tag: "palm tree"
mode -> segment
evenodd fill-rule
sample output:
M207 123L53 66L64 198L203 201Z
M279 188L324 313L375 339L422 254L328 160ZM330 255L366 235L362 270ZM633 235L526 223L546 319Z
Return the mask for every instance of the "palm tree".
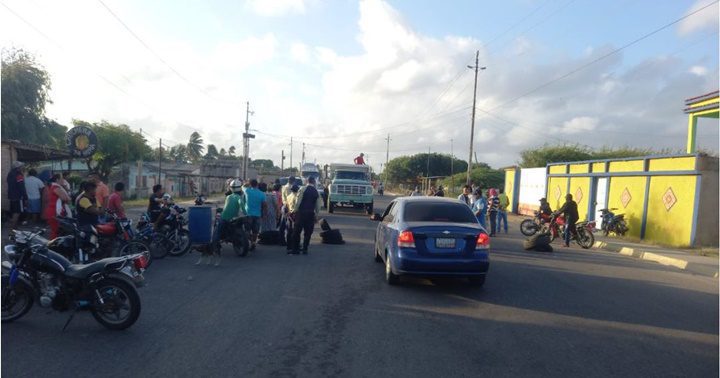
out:
M202 138L198 132L193 132L190 137L189 141L187 145L187 153L189 158L193 161L198 161L202 157L203 149L204 151L203 142L204 142Z
M216 159L220 155L215 145L210 143L207 147L207 152L204 157L204 159Z
M236 149L234 145L232 146L230 146L228 150L228 155L234 157L236 152Z
M227 156L227 153L225 149L223 148L221 148L219 154L224 157Z

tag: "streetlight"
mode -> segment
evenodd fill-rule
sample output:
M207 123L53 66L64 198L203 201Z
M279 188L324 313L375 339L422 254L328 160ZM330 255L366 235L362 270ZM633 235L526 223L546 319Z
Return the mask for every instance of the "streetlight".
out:
M474 67L469 65L467 67L475 70L474 88L473 103L471 125L470 143L468 164L466 182L469 185L471 182L471 178L470 178L472 166L473 148L474 132L475 120L476 96L477 90L477 82L478 70L485 70L487 67L479 67L479 49L476 52L476 59Z

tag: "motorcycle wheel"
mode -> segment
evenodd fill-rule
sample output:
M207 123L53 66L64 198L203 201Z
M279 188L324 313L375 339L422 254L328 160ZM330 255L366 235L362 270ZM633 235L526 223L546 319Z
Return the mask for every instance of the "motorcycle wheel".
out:
M235 252L239 257L244 257L248 255L249 249L249 241L247 237L244 233L239 232L233 239L233 248Z
M526 219L521 222L520 226L520 230L523 235L527 236L531 236L538 232L538 225L535 223L533 219Z
M593 234L582 228L581 228L577 230L577 237L576 241L583 249L587 249L591 248L594 244L594 238Z
M2 301L2 315L1 319L2 323L11 322L20 318L26 314L32 307L34 300L33 289L27 285L27 283L21 280L17 281L12 289L9 287L10 277L9 275L3 274L1 279Z
M103 303L95 296L91 310L92 315L97 321L108 329L117 330L123 330L133 325L137 320L140 314L141 304L139 296L135 287L120 279L114 278L105 278L96 284L97 293L102 297Z
M120 247L116 256L123 256L141 253L143 253L147 259L147 267L151 266L153 259L153 255L150 248L147 243L137 240L133 240L126 243Z
M159 234L153 237L148 243L148 246L153 259L161 259L167 256L174 245L171 241L168 240L166 236Z
M180 229L171 232L168 234L168 238L175 246L168 252L172 256L177 257L181 256L185 254L190 250L191 246L189 234L188 230Z

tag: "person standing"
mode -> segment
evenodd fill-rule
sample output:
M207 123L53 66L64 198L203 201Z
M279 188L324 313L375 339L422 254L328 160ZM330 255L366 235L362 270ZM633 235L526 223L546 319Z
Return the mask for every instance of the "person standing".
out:
M319 193L315 187L315 177L309 177L305 186L299 190L297 200L294 207L294 212L296 216L293 232L293 254L299 254L300 233L303 232L303 240L302 253L307 254L310 241L313 231L321 206L321 202Z
M564 237L565 247L569 247L570 240L571 234L576 238L576 224L579 219L577 204L573 199L573 195L568 193L566 196L566 201L563 205L557 212L564 215L566 224L565 227L565 233Z
M261 219L260 232L271 231L277 231L277 203L275 195L271 192L268 192L268 185L265 183L260 183L257 188L264 194L265 198L265 210L262 215Z
M124 190L124 183L119 182L114 185L114 192L108 197L107 204L107 209L116 214L118 218L124 219L126 216L124 208L122 199L122 195Z
M471 202L470 193L471 195L471 187L470 185L466 185L464 186L463 187L463 193L458 196L458 200L468 206L468 207L472 208L473 204L473 202Z
M290 189L290 193L287 197L287 201L285 204L285 208L288 209L286 214L284 220L287 232L286 240L287 252L288 254L292 254L293 252L294 243L292 241L293 239L294 221L296 214L293 212L297 201L297 195L299 191L300 187L295 183Z
M500 231L501 225L504 225L504 233L506 234L508 233L507 214L507 209L509 205L509 200L508 196L504 193L504 189L501 188L499 191L499 197L498 195L499 205L497 223L498 232Z
M24 212L25 204L27 200L27 196L25 188L25 180L23 172L24 163L18 161L13 162L6 178L8 197L10 204L11 221L10 225L10 229L16 228L20 215Z
M107 205L107 200L110 194L108 186L103 182L98 174L93 174L90 179L95 183L96 187L96 198L97 202L100 207Z
M363 153L359 153L361 154L354 159L354 164L359 165L365 165L364 156L364 154Z
M30 215L34 223L38 223L40 214L42 209L42 191L46 185L37 177L37 173L35 169L30 169L27 176L25 179L25 188L28 200L28 207L27 211Z
M495 189L488 189L488 211L490 226L490 236L495 236L497 225L496 227L497 221L497 216L499 208L499 200L497 196L497 193Z
M152 187L153 192L149 198L149 202L147 210L147 213L151 223L155 223L160 216L163 192L162 185L158 184Z
M288 250L291 250L291 245L289 241L292 235L292 229L287 227L290 222L288 215L292 208L288 206L288 198L292 192L291 190L295 184L296 180L294 176L289 176L287 184L283 186L281 191L282 203L281 215L280 230L281 236L282 234L283 241L288 248Z
M47 201L46 206L44 209L44 217L50 228L49 240L53 240L59 236L59 224L56 216L64 216L68 217L73 215L67 211L69 211L67 205L71 202L71 198L62 185L58 183L63 177L59 174L54 174L50 179L47 191Z
M69 171L65 171L60 178L60 180L58 180L58 184L62 186L65 190L69 196L72 191L72 189L70 184L68 180L67 180L70 176L71 173Z
M487 199L482 195L482 191L478 188L475 192L475 200L473 203L472 210L482 227L485 228L487 227L486 223L487 211Z
M266 195L258 189L258 182L256 179L252 179L249 183L250 187L245 188L244 192L245 198L244 210L247 215L247 226L250 233L250 250L255 250L260 228L260 220L263 213L267 211L266 206Z

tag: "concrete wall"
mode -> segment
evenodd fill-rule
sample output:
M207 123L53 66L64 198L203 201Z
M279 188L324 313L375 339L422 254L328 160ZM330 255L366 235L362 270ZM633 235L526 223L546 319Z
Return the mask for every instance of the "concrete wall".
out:
M518 213L525 215L533 215L535 211L539 209L539 199L543 197L547 197L546 186L546 168L525 168L520 170L519 194L518 207Z
M520 212L529 215L539 196L535 194L528 198L530 190L525 188L540 187L547 176L544 193L553 209L559 208L564 202L565 195L570 192L578 204L580 219L587 219L595 205L597 189L595 183L601 178L608 178L607 207L616 209L615 214L624 214L629 228L629 235L671 246L718 246L718 159L696 155L678 155L674 156L653 156L625 159L550 164L544 169L545 175L520 172L520 183L512 182L520 187Z

